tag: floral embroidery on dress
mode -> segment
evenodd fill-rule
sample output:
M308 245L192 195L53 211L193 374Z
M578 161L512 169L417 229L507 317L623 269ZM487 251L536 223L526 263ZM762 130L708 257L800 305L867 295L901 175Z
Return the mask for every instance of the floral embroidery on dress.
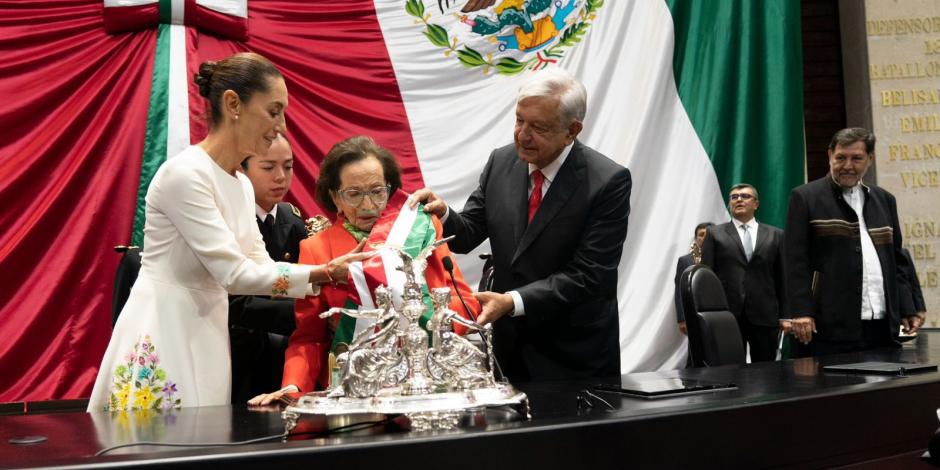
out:
M178 396L177 385L167 379L165 370L159 365L160 361L155 348L149 336L145 335L141 341L140 337L134 347L125 357L125 362L116 367L113 374L113 382L109 402L105 407L106 411L164 409L177 408L181 407L181 400Z
M286 264L278 264L277 271L278 279L272 284L272 297L282 297L287 296L290 285L290 267Z

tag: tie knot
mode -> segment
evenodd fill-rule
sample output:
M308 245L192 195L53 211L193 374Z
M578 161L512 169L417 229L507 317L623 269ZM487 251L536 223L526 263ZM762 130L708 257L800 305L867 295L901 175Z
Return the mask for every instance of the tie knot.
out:
M271 213L267 214L263 222L266 226L271 227L274 225L274 217Z
M536 169L536 170L532 172L533 184L540 187L544 180L544 176L540 170Z

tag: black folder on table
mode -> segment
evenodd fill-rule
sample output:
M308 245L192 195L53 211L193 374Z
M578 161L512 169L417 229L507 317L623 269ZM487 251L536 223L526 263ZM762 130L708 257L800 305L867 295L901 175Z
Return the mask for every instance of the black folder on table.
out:
M624 377L619 384L602 384L595 386L596 390L618 393L647 399L662 398L732 389L737 389L736 384L732 383L713 382L696 379L676 378L657 378L637 380Z
M862 374L895 375L906 375L910 373L915 373L937 371L939 367L935 364L913 363L877 362L861 362L855 363L823 366L824 372L840 372Z

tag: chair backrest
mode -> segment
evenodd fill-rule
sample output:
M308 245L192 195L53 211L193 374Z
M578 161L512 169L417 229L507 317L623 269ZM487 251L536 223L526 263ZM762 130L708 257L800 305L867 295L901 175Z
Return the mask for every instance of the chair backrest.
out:
M478 292L488 291L492 291L492 288L494 280L494 261L491 253L485 253L479 255L480 259L485 260L480 281L478 285Z
M131 288L136 280L141 266L141 257L139 247L133 246L117 246L114 250L123 254L116 270L112 296L112 327L114 326L124 305L128 299Z
M745 349L736 318L728 309L721 281L707 266L698 264L689 267L682 274L680 280L680 289L683 306L686 316L686 321L693 365L697 367L733 364L743 364L746 359Z

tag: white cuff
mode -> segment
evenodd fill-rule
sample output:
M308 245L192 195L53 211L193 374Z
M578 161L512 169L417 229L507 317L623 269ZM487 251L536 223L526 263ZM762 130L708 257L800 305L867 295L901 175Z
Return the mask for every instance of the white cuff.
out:
M449 210L449 206L445 205L445 214L440 219L440 220L442 224L446 221L449 216L450 211Z
M278 267L278 278L272 287L272 296L288 297L293 298L303 298L307 296L310 288L310 283L309 279L313 266L309 265L301 265L285 263L276 263Z
M506 292L512 296L514 307L514 311L509 315L512 317L524 316L525 314L523 301L520 294L516 290Z

